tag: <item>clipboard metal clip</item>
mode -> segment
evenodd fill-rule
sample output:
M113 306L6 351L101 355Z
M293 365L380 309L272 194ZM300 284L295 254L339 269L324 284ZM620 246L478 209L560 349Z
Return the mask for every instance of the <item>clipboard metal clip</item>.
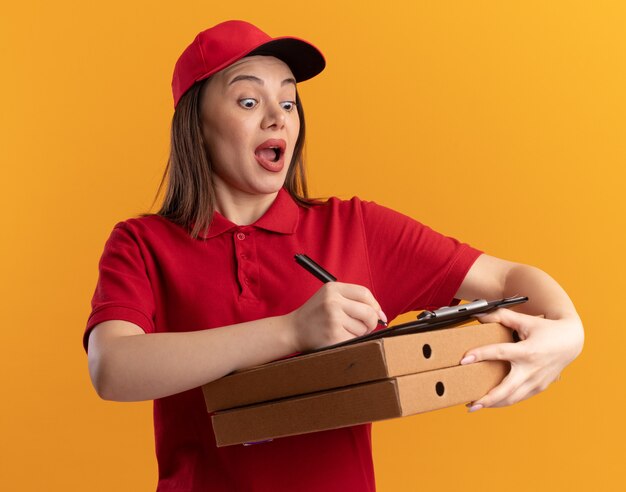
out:
M425 310L417 316L417 320L430 320L435 319L440 320L444 320L460 316L466 314L477 313L489 307L488 301L483 299L478 300L466 304L455 306L446 306L433 311L434 310Z

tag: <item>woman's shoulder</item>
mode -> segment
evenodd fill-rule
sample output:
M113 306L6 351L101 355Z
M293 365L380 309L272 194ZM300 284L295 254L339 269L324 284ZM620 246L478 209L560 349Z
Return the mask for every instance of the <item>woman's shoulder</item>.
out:
M421 229L425 227L423 223L411 216L370 199L357 196L347 198L339 196L331 196L326 198L324 202L320 202L312 206L309 218L318 217L321 221L336 220L343 222L359 221L367 230L377 230L381 228L385 230L394 229L402 230L408 227Z
M349 198L338 196L331 196L313 200L310 208L319 213L356 213L361 214L365 213L369 215L403 215L373 200L371 200L354 195Z
M338 196L327 197L324 202L317 202L300 213L301 220L321 227L333 224L339 224L346 227L350 224L376 235L383 231L401 231L407 228L422 228L423 224L411 217L374 201L356 195L349 198Z
M178 236L188 236L186 229L182 226L173 222L166 218L157 214L143 214L118 221L113 228L113 232L118 231L131 236L138 240L162 239L167 237Z
M310 199L310 208L316 211L322 212L326 210L348 210L362 207L365 204L374 203L364 200L357 196L353 196L349 198L340 196L333 195L319 198L314 198Z

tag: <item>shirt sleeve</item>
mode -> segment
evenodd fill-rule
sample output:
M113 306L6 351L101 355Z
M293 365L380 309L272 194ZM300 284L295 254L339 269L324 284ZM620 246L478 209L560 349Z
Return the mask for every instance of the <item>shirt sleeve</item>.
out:
M83 338L83 344L86 351L88 346L88 338L92 328L99 323L110 320L122 320L131 322L141 327L147 334L155 331L154 319L155 311L154 295L140 246L133 232L125 223L120 222L115 227L106 243L99 264L99 276L95 291L91 302L92 308Z
M362 212L369 263L375 294L383 309L390 319L409 311L436 308L457 303L454 297L470 268L482 252L453 238L441 234L407 216L372 202L362 201Z

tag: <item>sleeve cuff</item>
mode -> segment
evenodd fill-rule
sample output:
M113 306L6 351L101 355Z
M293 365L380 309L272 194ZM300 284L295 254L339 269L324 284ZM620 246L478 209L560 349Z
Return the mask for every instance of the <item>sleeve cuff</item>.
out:
M123 306L115 306L107 305L95 310L88 319L87 326L83 338L83 346L86 352L88 347L88 340L92 329L98 324L105 321L116 320L128 321L137 325L147 333L153 333L155 330L153 321L144 313L134 308Z
M473 264L482 253L482 251L473 248L467 245L464 247L460 248L456 256L450 265L446 273L439 282L439 286L435 289L427 304L426 309L436 309L440 307L458 304L459 300L454 298L465 277Z

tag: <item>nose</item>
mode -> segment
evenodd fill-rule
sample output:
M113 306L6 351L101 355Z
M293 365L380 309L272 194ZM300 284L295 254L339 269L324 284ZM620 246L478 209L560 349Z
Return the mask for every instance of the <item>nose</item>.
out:
M276 129L280 129L284 127L286 119L286 116L284 110L280 105L281 104L275 103L277 104L269 104L266 108L266 110L261 124L263 129L268 129L273 127Z

